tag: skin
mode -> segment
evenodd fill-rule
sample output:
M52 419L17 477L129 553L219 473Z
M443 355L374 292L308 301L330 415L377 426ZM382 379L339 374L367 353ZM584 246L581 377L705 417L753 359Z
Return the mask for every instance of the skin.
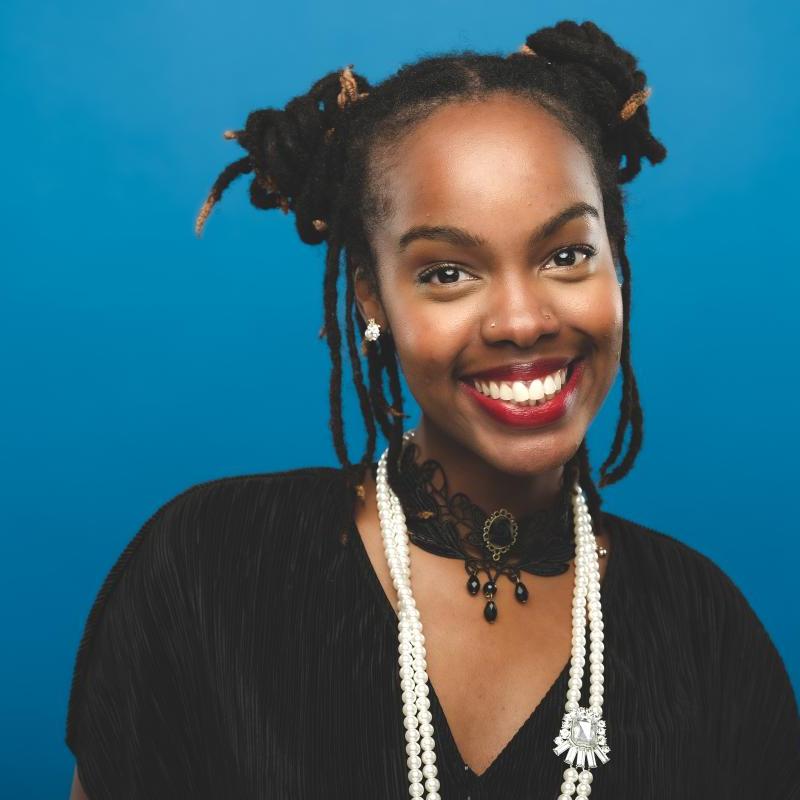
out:
M404 376L422 411L415 438L423 458L436 458L444 468L452 492L462 491L485 510L504 506L518 517L555 501L567 460L574 454L607 395L618 370L622 330L622 298L604 220L601 194L587 153L553 116L533 103L503 92L481 101L459 101L441 107L406 135L383 173L392 201L391 212L370 234L377 261L377 286L360 270L356 277L357 305L365 319L372 317L393 335ZM498 593L499 620L490 627L483 619L480 604L466 592L452 589L465 583L464 563L410 548L415 597L425 626L429 676L463 759L479 774L486 770L540 702L570 659L574 560L564 575L545 578L523 575L533 600L525 606L510 601L510 583L502 579ZM585 368L573 406L563 418L544 427L522 430L493 420L460 388L459 377L496 366L554 356L584 356ZM356 508L356 522L370 560L389 600L396 606L396 595L383 554L374 485L368 473L365 501ZM401 236L420 225L455 226L482 240L479 246L427 238L401 246ZM594 207L598 213L577 215L532 245L530 237L559 212L579 202ZM434 265L452 268L435 274L431 284L418 283L418 276ZM595 525L598 543L611 551L607 535ZM566 247L593 247L593 256ZM602 583L608 558L599 561Z
M610 388L618 368L622 329L622 300L602 213L602 200L587 153L556 119L531 102L500 93L481 103L451 103L433 114L406 137L388 175L394 211L373 233L372 244L378 260L379 293L360 275L356 287L359 310L392 332L407 385L423 411L416 438L424 456L437 458L447 467L449 480L482 507L508 507L519 515L552 501L562 478L563 464L574 454ZM575 406L566 417L547 427L528 430L510 427L489 418L459 387L459 376L514 361L525 361L549 355L584 355L586 367ZM418 225L457 226L486 241L479 247L416 239L401 251L400 236ZM530 250L528 240L550 217L579 201L597 208L600 218L582 216L571 220ZM454 284L441 272L428 284L417 284L414 278L436 262L461 269ZM558 249L577 244L593 246L598 253L590 258L572 249L553 261Z

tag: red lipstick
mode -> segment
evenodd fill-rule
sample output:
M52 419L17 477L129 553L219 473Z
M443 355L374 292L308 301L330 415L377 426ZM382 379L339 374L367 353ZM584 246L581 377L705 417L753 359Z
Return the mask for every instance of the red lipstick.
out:
M463 376L465 379L489 381L529 381L543 377L565 367L572 361L575 357L546 357L533 362L519 363L514 363Z
M497 421L514 427L534 428L552 423L562 418L575 402L576 390L584 368L583 358L573 362L567 381L553 397L538 405L531 406L489 397L481 392L470 382L475 379L512 382L516 380L529 381L539 378L565 367L571 360L567 358L549 358L526 364L511 365L473 374L459 381L459 385L475 401L476 405Z

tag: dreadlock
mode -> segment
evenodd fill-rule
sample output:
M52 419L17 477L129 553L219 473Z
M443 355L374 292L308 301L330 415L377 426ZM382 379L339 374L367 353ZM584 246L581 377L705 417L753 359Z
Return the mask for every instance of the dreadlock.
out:
M494 92L507 92L529 99L548 111L582 143L590 157L603 198L608 236L622 279L623 325L620 359L622 383L619 417L611 449L600 469L600 487L618 481L629 472L642 445L643 417L630 352L631 271L625 248L627 229L622 186L639 174L644 157L653 165L666 158L666 148L651 134L646 101L651 92L634 56L593 23L564 20L528 35L522 47L507 56L466 51L427 57L405 66L375 87L349 66L321 77L306 94L293 98L283 109L267 108L250 112L243 130L224 132L225 139L235 139L248 154L226 167L214 183L195 223L198 236L211 210L229 184L240 175L253 173L249 195L256 208L292 211L301 241L310 244L326 243L323 329L331 359L329 423L336 452L351 486L357 491L373 458L378 428L389 441L389 478L394 482L402 442L404 411L398 360L390 331L360 350L355 331L363 338L365 324L355 306L355 271L362 268L379 293L376 262L369 235L391 211L391 197L378 166L381 157L419 122L445 103L460 100L480 101ZM365 452L355 465L348 458L342 411L342 335L337 312L343 255L345 264L345 340L367 436ZM592 511L598 512L602 499L591 477L587 444L584 438L568 466L580 478ZM367 356L366 384L360 356Z

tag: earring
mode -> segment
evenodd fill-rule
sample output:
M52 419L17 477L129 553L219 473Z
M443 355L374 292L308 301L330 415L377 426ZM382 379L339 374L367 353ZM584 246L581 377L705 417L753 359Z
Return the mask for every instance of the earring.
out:
M365 339L374 342L379 338L380 332L380 325L376 322L374 318L369 318L364 335Z

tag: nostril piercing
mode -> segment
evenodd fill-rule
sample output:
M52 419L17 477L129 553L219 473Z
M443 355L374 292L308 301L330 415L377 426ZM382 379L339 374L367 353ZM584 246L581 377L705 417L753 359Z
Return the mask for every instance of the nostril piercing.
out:
M494 326L495 328L496 324L495 322L491 322L489 327L493 328Z

